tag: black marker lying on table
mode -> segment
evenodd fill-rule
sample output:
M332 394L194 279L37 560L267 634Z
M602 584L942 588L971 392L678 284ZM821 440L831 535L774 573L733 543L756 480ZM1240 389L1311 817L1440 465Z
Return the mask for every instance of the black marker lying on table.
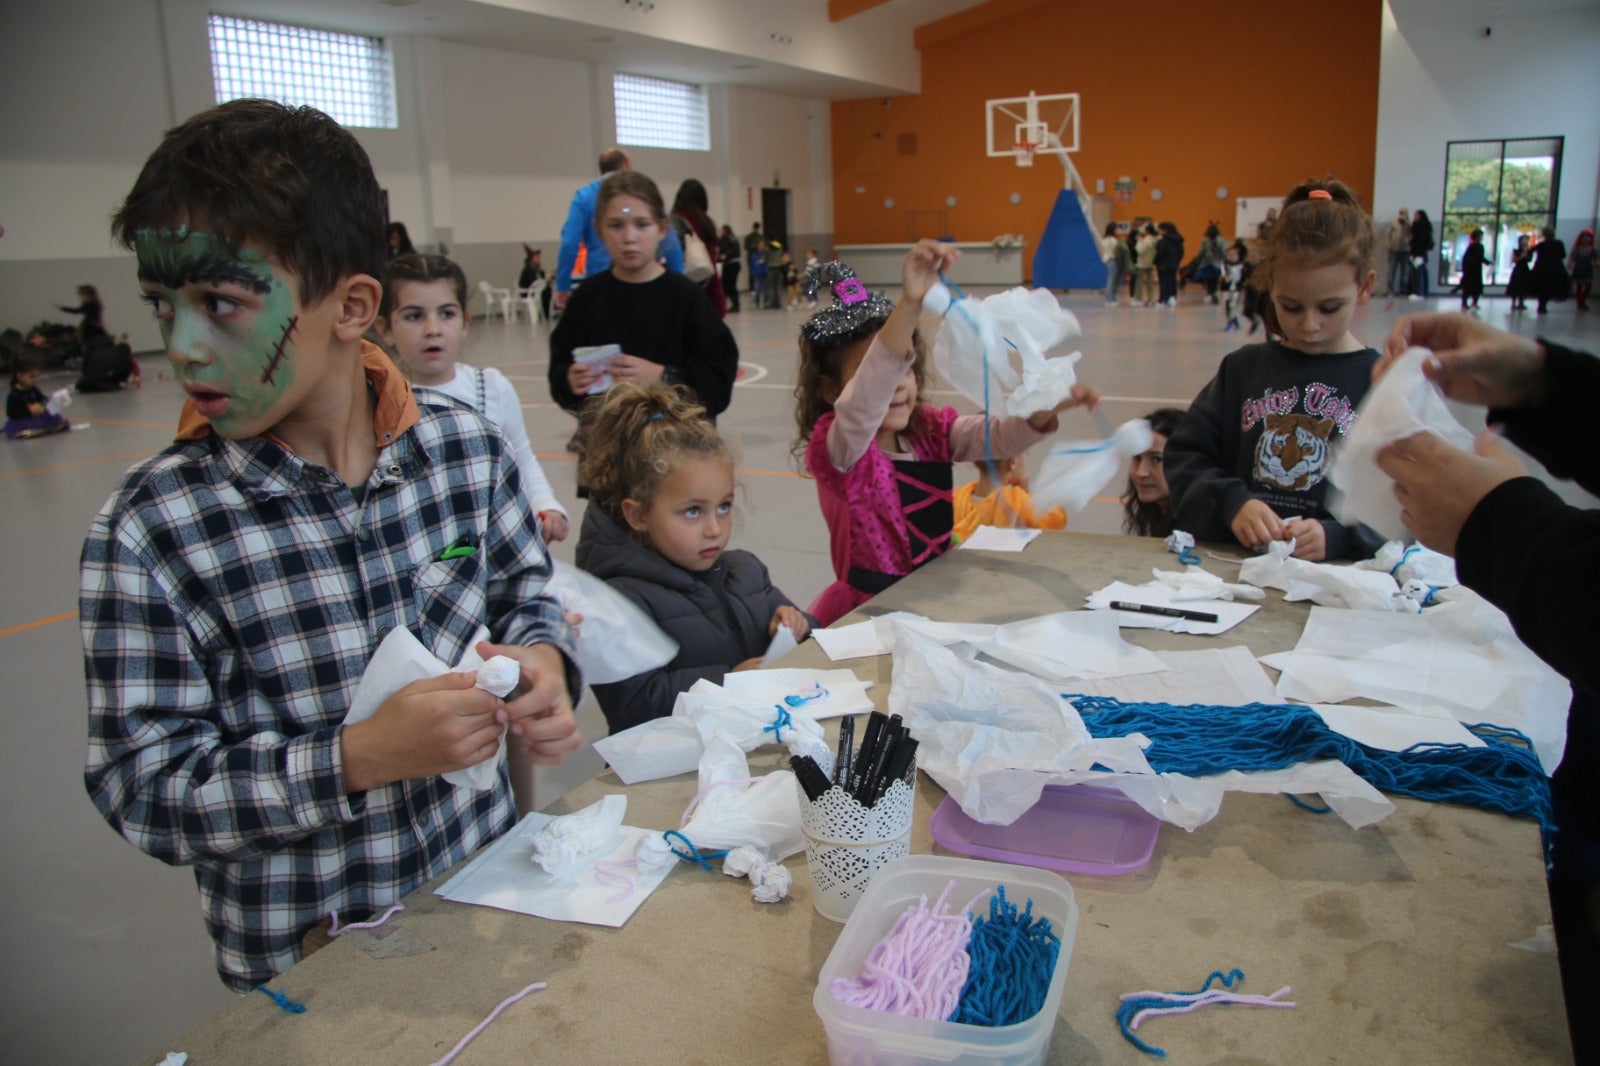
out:
M1216 623L1220 620L1218 614L1187 610L1179 608L1146 604L1124 601L1112 601L1108 604L1111 609L1210 623Z

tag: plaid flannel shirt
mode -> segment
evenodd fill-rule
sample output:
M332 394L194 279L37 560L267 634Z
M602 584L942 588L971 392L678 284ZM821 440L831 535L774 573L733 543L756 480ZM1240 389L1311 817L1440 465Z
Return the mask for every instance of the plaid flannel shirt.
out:
M462 860L516 821L506 770L492 790L457 789L438 777L408 780L348 796L342 786L341 724L370 655L392 626L406 626L442 661L455 663L484 622L498 643L555 645L566 655L570 692L580 691L569 632L558 603L542 594L551 567L502 436L478 415L443 399L420 398L421 418L381 450L362 504L334 472L301 460L268 439L229 441L212 434L179 443L131 469L91 526L82 555L80 611L90 707L85 785L104 818L134 845L170 865L193 864L223 983L244 991L294 964L303 934L336 907L343 916L370 913ZM474 554L441 562L442 551L463 536L480 546Z

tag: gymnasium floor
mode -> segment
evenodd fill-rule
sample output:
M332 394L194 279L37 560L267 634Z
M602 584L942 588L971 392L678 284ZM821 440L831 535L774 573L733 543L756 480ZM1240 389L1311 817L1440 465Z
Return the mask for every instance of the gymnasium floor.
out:
M0 622L7 708L0 720L0 811L4 811L0 899L10 916L0 935L0 1059L75 1064L121 1063L179 1047L178 1035L231 1000L214 973L190 871L165 867L124 843L102 821L84 793L85 704L76 618L77 561L84 530L126 466L166 445L181 398L159 355L143 357L143 389L78 398L67 414L89 428L52 438L0 444L0 491L5 512L4 553L9 569ZM792 393L800 312L747 310L728 319L739 341L744 373L721 427L741 444L742 523L733 544L757 552L792 599L806 605L829 581L827 541L812 485L797 477L788 451L794 434ZM1221 314L1190 287L1177 311L1104 307L1094 293L1062 298L1080 316L1084 333L1079 378L1101 390L1113 423L1161 406L1185 406L1241 336L1221 331ZM559 493L572 500L573 465L563 446L573 425L549 400L544 382L548 326L524 322L474 324L466 358L504 370L522 393L533 445ZM1506 299L1490 298L1482 315L1491 323L1600 352L1600 313L1580 315L1569 301L1545 316L1509 315ZM1379 297L1355 319L1355 333L1376 347L1402 312L1454 306L1450 299L1392 304ZM599 769L599 760L588 750L537 785L540 806ZM1117 485L1070 522L1071 529L1112 533L1118 526ZM586 736L600 736L604 726L591 700L580 713ZM1065 434L1086 436L1094 431L1086 415L1066 415ZM72 381L62 373L40 382L47 392ZM554 546L556 557L570 562L574 540ZM972 408L947 392L933 399ZM581 511L573 501L574 537Z

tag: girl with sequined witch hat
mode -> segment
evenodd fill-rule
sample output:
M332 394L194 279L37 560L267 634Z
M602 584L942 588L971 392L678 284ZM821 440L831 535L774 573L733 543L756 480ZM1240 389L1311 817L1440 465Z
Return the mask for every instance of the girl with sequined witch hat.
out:
M811 317L800 331L800 376L796 387L798 436L793 450L817 482L819 499L830 533L830 551L836 581L820 595L809 611L823 626L831 623L950 547L953 527L952 462L1016 456L1057 429L1056 412L1084 404L1098 406L1098 393L1079 385L1057 408L1023 417L960 416L955 408L918 403L926 382L927 349L916 328L925 294L960 254L952 245L923 239L908 254L902 268L903 292L899 306L866 288L850 267L837 261L820 264L809 287L831 287L833 303Z

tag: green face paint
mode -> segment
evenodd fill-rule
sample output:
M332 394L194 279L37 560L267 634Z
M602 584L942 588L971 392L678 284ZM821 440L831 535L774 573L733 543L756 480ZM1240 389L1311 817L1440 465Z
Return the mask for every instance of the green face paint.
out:
M214 235L183 230L139 230L135 243L139 279L147 301L154 307L168 355L180 383L186 385L197 406L222 436L249 436L270 428L275 418L262 423L291 388L297 373L294 338L298 322L292 278L270 264L263 253L249 248L235 249Z

